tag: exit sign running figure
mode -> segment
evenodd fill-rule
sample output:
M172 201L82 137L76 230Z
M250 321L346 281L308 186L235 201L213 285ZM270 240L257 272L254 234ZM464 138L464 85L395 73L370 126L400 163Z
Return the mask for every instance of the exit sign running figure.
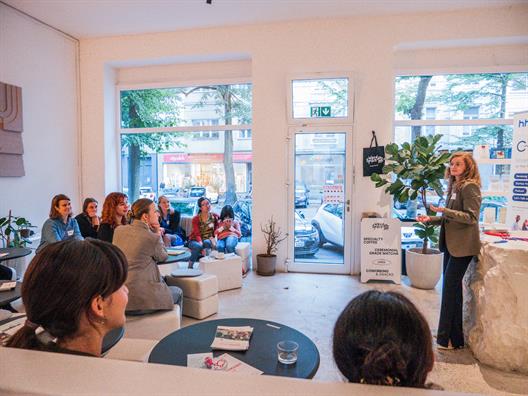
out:
M331 106L313 106L315 107L311 107L311 117L331 117Z

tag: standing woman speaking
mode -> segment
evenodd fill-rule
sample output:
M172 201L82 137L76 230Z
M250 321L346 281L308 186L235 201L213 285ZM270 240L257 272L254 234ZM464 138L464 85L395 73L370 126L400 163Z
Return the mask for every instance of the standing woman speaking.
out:
M464 339L462 318L463 314L462 309L463 305L462 280L469 264L474 256L478 255L480 250L479 223L481 200L481 181L477 165L471 154L466 152L456 152L451 157L446 176L448 183L447 206L443 207L430 206L431 211L443 214L439 216L430 216L418 215L417 220L421 222L437 223L441 225L439 244L440 249L444 254L442 299L440 317L437 335L437 345L439 349L452 349L464 347Z

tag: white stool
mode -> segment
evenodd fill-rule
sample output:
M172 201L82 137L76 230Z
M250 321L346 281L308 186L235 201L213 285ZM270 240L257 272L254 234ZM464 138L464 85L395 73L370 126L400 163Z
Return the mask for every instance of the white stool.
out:
M183 290L183 315L198 319L203 319L218 312L218 307L219 303L218 296L218 281L215 275L205 273L195 277L167 277L167 283L172 286L177 286Z
M224 259L214 259L210 257L204 257L199 260L199 267L204 273L216 275L218 279L218 291L228 290L242 287L242 258L234 254L226 254Z
M246 242L238 242L235 249L235 253L242 258L242 265L245 271L249 270L250 266L250 259L251 255L250 248L250 243Z

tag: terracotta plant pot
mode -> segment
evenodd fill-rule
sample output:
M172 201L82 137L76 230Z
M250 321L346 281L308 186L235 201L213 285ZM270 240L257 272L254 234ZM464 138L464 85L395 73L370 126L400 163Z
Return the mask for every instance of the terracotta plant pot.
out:
M276 261L277 255L257 254L257 274L264 276L269 276L274 275L276 267Z

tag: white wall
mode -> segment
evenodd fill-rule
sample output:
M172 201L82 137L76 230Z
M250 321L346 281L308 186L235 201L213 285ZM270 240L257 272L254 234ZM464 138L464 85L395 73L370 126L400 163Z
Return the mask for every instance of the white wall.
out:
M40 227L49 214L51 198L57 193L64 193L71 197L75 212L79 207L79 192L80 176L78 104L77 77L77 60L78 42L19 13L0 3L0 81L22 87L23 105L23 134L25 176L14 178L0 178L0 216L5 215L10 208L15 215L27 217L32 223Z
M295 73L347 71L353 74L355 93L355 119L353 135L353 151L357 177L354 185L352 226L355 232L353 268L356 273L359 268L359 221L361 212L374 210L387 213L389 200L366 178L361 177L361 149L370 142L370 130L376 130L382 144L388 143L392 138L393 98L393 79L396 68L413 67L413 63L403 61L416 55L417 66L431 68L427 61L436 60L445 67L466 66L477 72L482 67L528 66L526 21L528 17L528 6L482 10L471 10L431 14L333 19L193 30L177 32L80 40L81 67L83 166L83 190L101 198L115 179L116 169L103 166L109 149L102 144L106 136L114 140L116 132L105 120L105 86L108 82L108 67L122 69L128 65L141 66L177 63L179 58L188 62L237 53L249 54L251 61L251 75L253 83L253 155L254 177L253 191L254 229L273 214L282 229L287 229L287 151L285 145L288 128L286 116L286 97L287 77ZM254 252L261 252L264 242L259 232L254 235ZM502 44L511 45L517 38L520 42L515 51L502 50ZM479 46L477 62L468 53L468 46ZM287 252L285 243L279 251L279 261L284 262ZM434 56L419 57L423 50L431 52ZM148 81L153 75L146 71L143 78ZM120 76L138 75L134 73L119 72ZM403 49L406 53L395 53L397 48Z

